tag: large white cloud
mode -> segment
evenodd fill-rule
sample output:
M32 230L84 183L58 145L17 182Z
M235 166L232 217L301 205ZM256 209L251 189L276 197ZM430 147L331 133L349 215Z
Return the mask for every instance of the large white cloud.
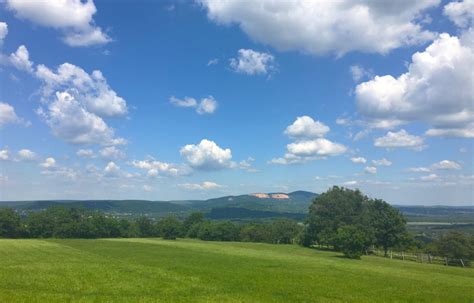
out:
M15 68L28 72L32 72L33 70L33 64L34 63L29 60L29 53L27 49L24 45L21 45L17 50L16 52L11 54L8 59L9 59L9 63L13 65Z
M233 165L232 158L232 154L231 149L228 148L224 149L218 146L214 141L203 139L198 145L192 144L186 145L180 149L181 155L185 157L190 166L196 169L209 170L215 170L219 169L228 168Z
M403 129L397 132L393 132L389 131L386 135L375 139L373 144L377 147L392 148L409 148L417 150L421 150L424 146L424 140L422 137L410 134Z
M64 34L63 41L70 46L82 46L99 45L107 43L111 41L110 37L101 30L101 28L96 26L94 22L93 17L97 10L92 0L83 1L79 0L32 1L27 0L7 0L6 3L8 9L12 10L17 18L28 20L36 24L61 30Z
M115 138L114 130L107 125L102 118L95 114L87 111L77 99L67 92L57 92L55 100L48 105L45 109L41 108L37 111L46 122L51 129L54 135L70 143L77 144L97 144L110 145L124 142L123 139Z
M19 160L30 161L35 160L37 157L36 153L28 149L22 149L18 151L18 154Z
M238 52L238 58L230 58L230 67L236 72L251 75L266 74L270 72L275 69L274 62L274 56L268 53L263 52L259 52L249 49L240 49Z
M380 1L366 0L352 1L348 0L332 1L312 1L304 0L282 1L266 0L254 2L235 0L220 1L208 0L198 0L207 11L208 18L219 24L236 24L253 39L273 46L281 50L296 50L313 54L335 53L339 55L352 51L384 53L401 46L417 44L433 38L433 34L423 29L420 20L425 9L438 5L439 0L401 1Z
M413 167L408 169L409 172L422 173L426 173L439 170L459 170L462 168L460 164L458 162L450 160L442 160L442 161L434 163L428 167Z
M474 54L472 46L464 45L460 39L442 33L424 52L415 53L412 57L412 62L408 67L408 71L397 78L390 75L377 76L372 80L358 85L356 89L357 105L359 112L370 119L386 122L381 125L391 126L405 122L418 121L424 121L432 126L426 134L432 136L447 136L474 137L474 75L472 71L474 64Z
M313 120L310 116L301 116L296 119L293 123L287 127L284 133L290 137L295 139L302 138L309 139L313 138L324 137L330 130L330 128L322 122Z

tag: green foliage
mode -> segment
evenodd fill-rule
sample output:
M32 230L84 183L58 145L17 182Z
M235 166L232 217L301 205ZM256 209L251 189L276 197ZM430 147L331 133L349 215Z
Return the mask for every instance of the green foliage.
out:
M135 221L135 223L139 237L153 237L158 235L158 232L155 226L152 221L147 217L143 216L138 218Z
M354 259L359 259L367 246L367 236L362 226L356 225L346 225L338 228L336 236L336 243L340 250L346 257Z
M185 219L183 223L183 227L185 234L188 234L192 226L200 223L204 222L204 217L203 213L199 212L195 212L193 213L192 213Z
M202 240L213 241L237 241L238 239L239 231L236 225L229 221L217 222L213 222L207 221L202 223L201 222L197 235L197 237Z
M0 209L0 238L15 238L19 236L20 236L20 228L21 230L20 221L20 216L15 212L11 209L6 208L4 209Z
M442 236L433 243L432 244L432 252L437 255L446 257L452 259L463 259L465 263L469 263L470 260L474 260L474 236L468 236L462 232L452 231Z
M248 242L257 242L270 243L272 242L271 231L268 224L259 224L251 223L245 225L241 227L239 237L241 241Z
M301 231L303 227L298 225L296 222L288 219L278 219L271 222L270 226L272 243L279 244L290 244L294 242Z
M174 240L179 237L183 236L183 225L181 221L180 221L175 217L168 217L163 219L158 222L158 226L159 234L165 239L170 240Z

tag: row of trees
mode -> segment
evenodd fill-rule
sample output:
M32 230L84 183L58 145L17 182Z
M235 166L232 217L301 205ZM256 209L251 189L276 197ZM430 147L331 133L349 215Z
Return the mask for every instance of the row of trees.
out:
M287 219L278 219L268 223L256 223L238 224L228 221L210 221L205 219L202 213L193 213L182 221L174 217L168 217L155 221L147 217L140 217L132 221L107 216L103 213L74 208L55 207L37 212L32 212L23 218L11 208L0 209L0 238L100 238L129 237L162 237L166 239L172 239L188 237L211 241L237 241L260 242L283 244L295 243L304 228L294 221Z

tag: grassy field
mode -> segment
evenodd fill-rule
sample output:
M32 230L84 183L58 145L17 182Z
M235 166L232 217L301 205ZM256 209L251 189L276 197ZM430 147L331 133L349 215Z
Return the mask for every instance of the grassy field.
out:
M359 261L342 258L337 253L317 251L296 246L241 243L207 242L187 240L169 241L158 239L102 239L98 240L0 240L0 302L321 302L474 302L474 270L391 260L378 257L364 257Z

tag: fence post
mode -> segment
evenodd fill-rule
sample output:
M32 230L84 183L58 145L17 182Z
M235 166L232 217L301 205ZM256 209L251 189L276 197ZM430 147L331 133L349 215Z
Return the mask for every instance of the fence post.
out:
M404 261L405 260L404 256L404 252L402 250L402 260Z
M444 257L445 261L445 264L447 267L448 263L447 257Z
M464 263L462 259L460 259L462 266L465 267Z
M393 252L391 249L390 254L390 259L393 259Z

